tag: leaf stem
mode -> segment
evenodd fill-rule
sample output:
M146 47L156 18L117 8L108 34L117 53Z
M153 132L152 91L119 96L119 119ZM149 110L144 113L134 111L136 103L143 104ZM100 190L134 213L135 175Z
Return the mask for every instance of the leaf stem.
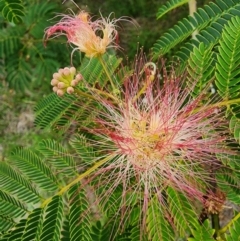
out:
M62 195L67 191L74 185L93 172L99 167L106 163L108 161L114 157L111 155L97 162L90 168L88 170L81 174L75 179L67 185L62 188L56 195ZM41 207L44 207L51 201L53 197L51 197L47 199L42 203Z
M218 231L218 236L220 236L222 234L226 233L226 231L231 227L229 226L233 225L233 223L237 221L240 217L240 213L238 213L230 222L221 229Z
M196 0L190 0L188 1L189 9L189 15L193 17L194 17L194 14L197 10L197 4ZM192 38L195 39L196 39L196 35L198 34L198 30L196 29L192 34Z
M216 230L215 231L214 237L216 238L217 235L220 228L219 219L219 214L213 214L211 215L212 219L212 228Z
M107 76L111 84L113 90L115 90L115 86L108 70L106 67L106 66L101 55L98 57L98 58Z

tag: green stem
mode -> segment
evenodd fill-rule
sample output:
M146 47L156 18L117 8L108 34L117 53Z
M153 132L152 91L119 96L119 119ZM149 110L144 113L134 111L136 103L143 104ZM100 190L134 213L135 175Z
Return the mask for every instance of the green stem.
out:
M90 99L96 100L96 98L92 95L90 95L86 93L81 91L82 90L76 89L74 91L74 94L75 92L78 96L82 96Z
M188 4L189 6L189 15L193 17L194 17L194 12L198 11L197 10L197 4L196 0L189 0ZM198 30L195 30L192 34L192 38L195 39L196 39L196 35L198 34Z
M226 233L226 232L230 227L230 226L234 225L232 224L238 220L239 217L240 219L240 213L238 213L228 224L218 231L218 236L220 236L222 234Z
M67 191L74 185L93 172L99 167L106 163L108 161L114 157L110 155L94 164L93 166L83 173L81 174L75 179L70 183L62 188L56 195L62 195ZM54 197L51 197L47 199L42 203L41 207L45 207L52 199Z
M111 94L104 91L93 88L90 88L90 90L99 94L100 95L106 96L106 97L111 99L116 102L118 102L118 99L116 98L112 95ZM98 99L93 96L95 95L91 95L84 92L78 89L75 89L74 91L78 96L82 96L93 100L97 100Z
M217 107L220 106L225 106L233 104L240 103L240 97L239 99L229 100L224 101L216 103L217 104L214 104L212 105Z
M112 79L108 70L107 69L105 64L101 55L98 57L98 58L107 76L111 84L113 90L115 90L116 89Z
M229 100L223 101L208 105L208 106L199 107L193 110L193 113L197 113L199 111L210 108L225 106L230 106L228 105L240 103L240 97L239 99Z
M212 228L216 230L215 231L214 237L216 238L219 230L220 229L219 218L219 214L213 214L211 215L212 219Z

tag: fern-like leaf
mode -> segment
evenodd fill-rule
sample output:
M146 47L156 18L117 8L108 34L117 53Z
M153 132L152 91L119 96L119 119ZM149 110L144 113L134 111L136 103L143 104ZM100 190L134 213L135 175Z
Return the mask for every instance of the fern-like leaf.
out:
M10 165L5 162L0 162L0 176L1 190L12 194L16 195L18 199L22 200L24 202L36 202L39 200L39 196L37 191L36 190L33 186L31 182L24 177L17 171L14 170Z
M92 164L96 161L95 156L96 158L96 155L92 147L88 142L87 138L83 135L74 135L74 137L70 139L70 144L74 149L75 151L84 163L89 164L87 165Z
M231 224L228 230L228 233L225 234L226 241L240 241L240 217L239 219L240 214L239 213L237 218L237 216L233 219Z
M217 182L219 186L227 195L228 200L229 200L237 204L240 204L240 194L239 181L239 177L234 172L226 173L228 172L222 174L218 174L217 177ZM238 172L240 171L235 171ZM238 174L239 176L239 173Z
M52 198L51 202L47 205L45 213L46 215L43 221L40 238L40 240L58 241L61 240L61 231L63 223L63 219L64 215L63 216L64 211L63 206L63 197L61 196L56 195L56 196Z
M186 197L181 193L177 191L170 187L168 187L167 191L167 195L170 213L175 225L177 230L179 233L180 237L185 237L190 230L191 227L198 227L198 217L195 210L194 210L193 206L191 206Z
M9 162L16 167L22 172L23 176L25 176L36 184L41 188L49 191L53 191L57 189L57 182L56 178L53 174L48 166L43 162L44 158L41 154L31 150L24 150L21 148L19 148L14 151L12 158L11 156L12 161Z
M195 47L192 52L188 61L188 66L187 71L190 76L188 79L190 85L192 84L195 86L192 93L194 96L198 96L206 87L206 86L211 80L214 75L214 61L212 49L212 46L208 47L207 47L202 43L198 46L200 47Z
M240 47L239 49L240 43L240 17L236 16L231 19L225 27L223 31L221 41L220 39L219 54L217 55L216 74L216 82L215 82L219 92L224 98L231 99L235 98L239 96L240 90L240 80L239 76L240 72L239 68L240 64Z
M175 240L175 236L172 228L164 215L164 212L163 207L160 206L157 197L154 197L149 204L147 214L147 225L149 240L156 241L162 240L163 241L168 241Z
M91 241L91 224L88 216L90 211L85 192L82 188L80 190L80 185L75 185L68 191L69 197L69 203L71 204L69 212L69 223L70 237L71 241L77 241L82 240Z
M214 237L213 239L213 235L215 232L215 230L210 227L210 223L208 219L207 218L201 226L200 223L197 227L197 229L192 229L192 235L194 236L187 239L189 241L215 241Z
M202 37L197 35L198 40L197 42L205 41L210 42L216 41L216 36L219 36L219 27L217 26L216 28L218 31L215 32L213 24L216 23L222 27L225 23L224 19L229 19L229 17L236 15L237 11L239 14L239 9L240 5L238 0L227 1L227 4L221 0L216 0L216 2L208 5L204 6L204 8L200 8L194 13L194 17L190 16L178 22L178 24L166 32L156 43L153 48L154 56L157 57L161 56L168 52L171 49L186 39L191 36L191 35L196 29L199 31L203 30ZM211 31L206 31L206 26L209 26ZM192 46L192 44L189 45Z
M51 165L53 169L51 170L55 170L54 169L58 172L60 172L60 175L73 176L77 174L75 167L75 161L74 161L72 156L68 153L67 149L65 148L60 144L55 141L48 139L49 140L44 140L40 143L39 144L39 150L40 150Z
M233 134L234 137L236 141L240 144L240 122L239 118L235 117L237 116L232 116L230 120L229 125L230 130Z
M25 12L24 13L24 8L23 4L21 0L13 0L15 1L9 0L0 0L0 10L5 19L6 19L10 22L18 23L22 21L22 17L24 16Z
M42 227L43 215L43 209L41 208L36 208L28 217L26 221L26 223L24 231L22 236L21 241L38 240L39 240L39 234Z
M157 19L159 19L164 15L170 11L189 2L189 0L170 0L168 1L162 6L158 9L157 15Z
M7 70L8 74L7 77L7 81L11 87L16 89L22 91L27 88L27 87L32 80L32 69L27 60L26 60L22 58L16 57L9 60L8 61L7 66Z

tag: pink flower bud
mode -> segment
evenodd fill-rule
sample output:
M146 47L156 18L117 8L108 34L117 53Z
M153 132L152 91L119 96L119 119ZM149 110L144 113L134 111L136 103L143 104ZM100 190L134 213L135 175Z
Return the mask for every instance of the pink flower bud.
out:
M76 86L78 83L78 81L74 79L71 81L71 86Z
M69 69L71 74L74 75L76 74L76 68L74 67L72 67Z
M59 96L63 96L64 95L64 91L60 89L57 90L57 95Z
M72 94L74 92L74 88L72 87L68 87L67 89L67 93L70 94Z
M81 74L77 74L75 78L76 81L79 82L83 79L83 76Z
M55 85L52 89L53 91L57 93L58 89Z
M65 88L65 83L61 82L59 82L57 86L60 90L61 89Z
M51 81L51 85L54 86L56 86L57 85L59 81L56 79L52 79Z
M58 73L54 73L53 76L53 78L59 80L61 77L62 76Z
M67 76L71 73L70 72L69 68L65 67L67 68L64 68L63 73L63 75Z
M62 75L64 70L61 68L58 70L58 72L61 76Z

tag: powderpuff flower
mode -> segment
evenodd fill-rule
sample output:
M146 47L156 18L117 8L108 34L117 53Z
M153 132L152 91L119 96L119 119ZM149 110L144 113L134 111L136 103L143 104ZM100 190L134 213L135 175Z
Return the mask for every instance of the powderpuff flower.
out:
M101 17L100 19L93 21L91 20L89 15L87 12L81 11L78 15L72 16L64 15L62 19L56 24L52 26L47 29L45 35L47 41L51 35L56 35L54 36L66 35L68 42L73 44L76 46L75 50L77 49L85 53L86 56L90 58L94 57L98 57L106 52L107 48L114 46L114 42L117 37L116 23L118 20L116 19L110 20L110 16L107 18Z
M226 143L228 131L224 117L214 104L205 102L204 95L194 98L190 95L192 89L183 85L183 77L176 77L173 72L170 76L164 75L164 83L160 85L161 80L157 76L155 63L144 63L141 59L135 68L135 72L131 76L126 78L118 101L112 101L97 95L98 103L103 107L99 110L94 110L97 114L96 125L87 130L96 137L88 141L94 150L98 150L98 158L112 157L110 161L101 168L92 176L87 179L97 185L98 202L108 204L109 198L120 187L121 191L120 200L115 198L124 211L123 217L124 221L131 216L128 211L138 203L141 207L142 226L155 216L148 217L152 203L157 206L157 210L165 210L164 218L173 225L187 229L188 225L176 223L180 213L169 214L167 207L172 202L173 192L177 192L177 196L184 195L188 201L199 200L203 206L206 202L205 198L214 181L213 172L222 166L219 157L227 157L229 153ZM176 202L175 210L181 212L178 207Z

